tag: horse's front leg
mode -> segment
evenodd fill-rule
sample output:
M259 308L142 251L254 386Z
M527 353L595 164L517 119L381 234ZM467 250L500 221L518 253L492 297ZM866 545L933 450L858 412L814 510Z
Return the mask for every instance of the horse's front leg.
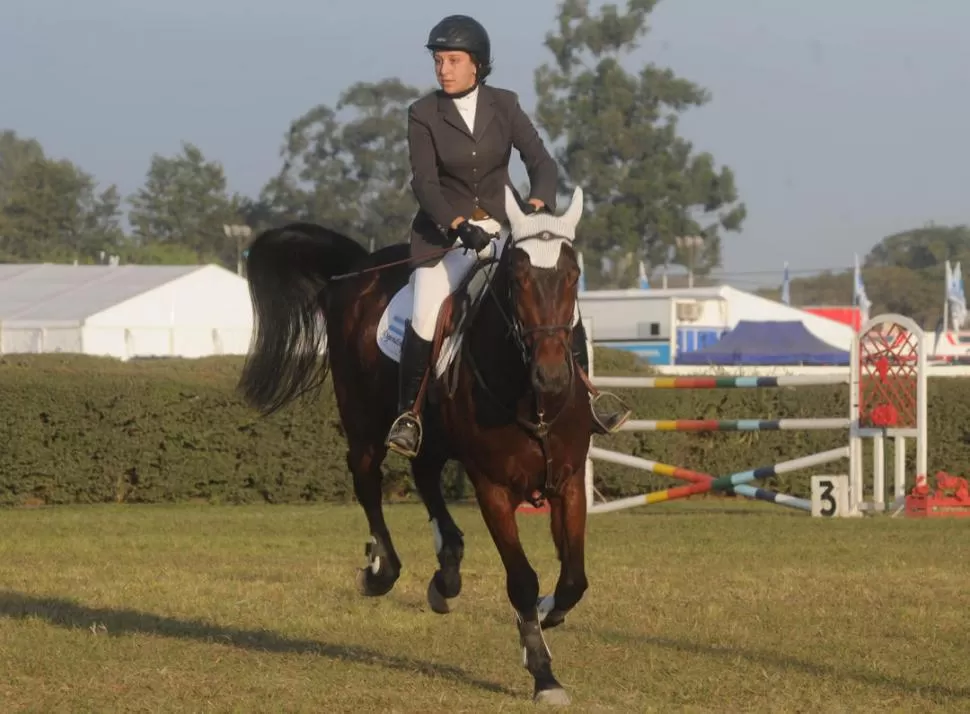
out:
M585 570L585 543L587 508L585 487L584 483L585 471L581 468L578 474L574 474L568 478L561 494L550 498L550 526L560 562L560 573L554 593L540 599L538 605L541 623L544 629L549 629L562 623L566 615L582 598L588 586Z
M564 705L569 703L569 698L562 686L553 675L551 654L543 637L537 605L539 590L538 576L530 564L521 543L515 517L515 510L518 504L506 488L494 485L485 478L476 475L474 482L484 521L498 550L507 574L507 595L515 611L523 657L523 664L534 678L534 700L540 703Z
M428 585L427 598L429 605L434 612L444 614L450 612L449 600L459 596L462 584L460 568L464 550L463 534L450 514L441 489L441 478L446 459L433 453L431 449L425 449L412 460L411 467L416 486L426 507L430 519L436 556L440 567L433 575Z

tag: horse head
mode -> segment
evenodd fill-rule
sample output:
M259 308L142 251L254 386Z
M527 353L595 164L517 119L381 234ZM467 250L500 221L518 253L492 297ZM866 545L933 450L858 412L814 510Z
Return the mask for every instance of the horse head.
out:
M569 387L573 373L570 343L580 272L577 257L572 245L583 208L583 191L577 186L568 209L560 217L549 213L524 214L511 190L506 186L506 210L511 231L502 259L507 262L507 298L510 306L513 331L530 371L532 384L538 393L549 395L560 393Z

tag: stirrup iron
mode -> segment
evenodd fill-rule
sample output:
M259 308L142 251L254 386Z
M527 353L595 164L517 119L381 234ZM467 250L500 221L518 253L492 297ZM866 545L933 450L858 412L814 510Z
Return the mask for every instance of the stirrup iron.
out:
M602 391L590 397L590 407L594 425L594 431L606 435L617 433L621 428L629 419L633 412L620 397L611 392ZM622 406L622 411L606 414L607 419L604 421L597 412L596 405L600 398L607 395L614 397Z
M408 410L399 415L391 425L385 444L388 449L407 458L414 458L420 450L423 439L423 425L420 416L412 410ZM404 430L411 430L415 432L413 450L400 444L400 439L406 439L411 436ZM404 431L403 435L394 433L399 430Z

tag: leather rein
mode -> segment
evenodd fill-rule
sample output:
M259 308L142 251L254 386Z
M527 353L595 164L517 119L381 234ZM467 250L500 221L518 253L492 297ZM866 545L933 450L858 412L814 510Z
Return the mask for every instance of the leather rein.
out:
M491 289L492 276L486 287L508 330L507 334L518 348L523 365L528 369L534 362L534 347L530 349L527 342L536 335L557 333L568 356L568 382L564 391L567 395L551 418L547 421L540 394L532 387L532 392L534 399L533 408L535 420L525 418L520 414L516 404L510 407L503 402L488 385L478 366L470 349L468 341L463 341L462 350L477 383L493 402L511 416L531 436L538 441L545 461L545 477L542 492L538 497L534 494L526 498L537 508L545 495L558 493L562 486L561 479L555 479L553 473L553 459L548 440L550 430L574 399L574 384L577 372L591 393L595 391L583 371L576 368L571 348L572 323L555 325L524 326L512 310L508 310L497 292ZM510 247L525 240L542 240L533 235L519 240L508 236L499 261L499 269L508 268L511 257ZM507 292L504 296L508 306L515 306L516 300L515 280L507 279Z

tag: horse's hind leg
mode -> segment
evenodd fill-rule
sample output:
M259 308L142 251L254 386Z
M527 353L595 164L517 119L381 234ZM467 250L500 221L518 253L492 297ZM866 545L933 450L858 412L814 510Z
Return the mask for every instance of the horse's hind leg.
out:
M458 597L462 585L460 569L464 548L463 534L453 519L447 507L441 488L441 478L446 459L423 450L412 462L412 472L416 486L427 509L432 528L435 550L440 568L433 575L428 585L427 596L429 605L434 612L441 614L450 612L448 600Z
M367 519L371 538L365 549L368 565L357 572L357 589L363 596L383 596L392 589L401 572L401 562L394 548L382 509L382 476L381 465L386 453L386 448L380 441L361 444L358 440L349 439L350 447L347 453L347 463L353 475L354 491Z
M523 663L534 679L534 699L537 703L564 705L569 703L569 697L553 674L551 654L544 639L537 606L539 587L538 577L528 560L521 543L515 516L516 504L507 489L492 484L481 478L475 478L476 490L483 517L498 550L507 574L507 594L514 609L523 653Z

